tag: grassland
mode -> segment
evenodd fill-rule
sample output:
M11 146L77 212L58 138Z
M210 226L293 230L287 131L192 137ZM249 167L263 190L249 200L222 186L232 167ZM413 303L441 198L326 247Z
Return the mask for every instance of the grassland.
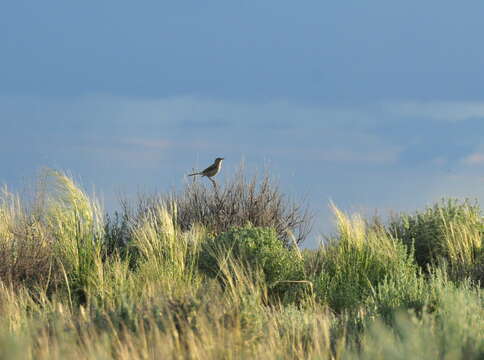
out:
M481 286L484 280L483 219L478 204L467 201L445 200L419 212L397 215L385 222L345 213L333 207L338 232L329 236L324 246L315 250L300 250L299 245L308 234L310 217L304 208L288 202L268 178L247 180L240 176L216 189L198 182L189 184L180 193L142 198L133 203L123 202L122 211L106 216L93 196L89 196L66 175L55 171L46 171L32 196L23 199L4 188L0 197L0 359L391 359L484 359L484 299Z

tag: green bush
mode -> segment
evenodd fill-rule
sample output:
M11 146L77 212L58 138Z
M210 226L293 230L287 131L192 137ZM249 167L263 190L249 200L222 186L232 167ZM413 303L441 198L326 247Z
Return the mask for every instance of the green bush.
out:
M426 271L429 264L434 265L443 261L450 263L448 269L453 278L461 280L466 277L472 276L477 280L479 275L476 269L479 265L483 233L483 224L480 207L477 203L472 203L467 200L463 201L448 199L440 202L422 212L417 212L412 215L402 214L392 219L389 225L389 230L409 247L414 247L416 262Z
M377 320L363 335L352 353L348 353L346 358L351 359L470 359L483 359L484 353L484 311L482 291L465 282L457 286L445 278L445 271L437 270L431 277L428 287L429 293L429 300L436 300L437 304L428 303L429 310L419 314L409 311L395 312L395 319L390 326L382 321Z
M455 292L459 290L472 292L475 287L469 280L456 283L450 280L448 274L447 264L443 263L442 265L431 268L431 272L425 276L420 269L418 272L403 274L386 278L378 287L374 293L367 300L365 305L372 314L378 314L389 325L394 325L395 315L402 311L406 312L410 309L410 312L420 316L426 313L435 313L441 310L445 296L450 292Z
M366 300L365 306L372 314L376 314L389 323L392 323L394 315L396 311L411 309L420 314L433 298L430 297L430 290L429 285L425 278L420 272L405 271L400 274L394 274L383 279L373 293Z
M401 278L403 282L413 278L417 270L412 258L407 252L406 246L388 234L382 226L368 226L362 218L358 216L348 217L338 209L334 208L338 227L338 235L325 246L320 249L319 260L319 272L313 275L318 299L329 304L332 309L338 312L350 309L356 309L370 296L376 293L378 286L387 279L394 278Z
M305 288L309 285L296 282L303 280L303 262L298 251L286 248L278 238L276 231L272 228L262 228L249 225L241 228L233 228L215 238L208 239L202 246L199 262L201 271L210 276L226 276L223 268L232 262L246 266L252 269L260 269L268 288L270 295L282 298L292 297L297 293L296 289ZM261 273L254 270L254 274Z

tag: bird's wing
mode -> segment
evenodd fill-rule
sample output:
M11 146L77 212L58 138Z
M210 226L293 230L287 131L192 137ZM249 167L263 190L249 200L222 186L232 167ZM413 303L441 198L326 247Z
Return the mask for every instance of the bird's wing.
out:
M217 166L215 163L213 164L202 171L202 173L210 172L216 169L217 167Z

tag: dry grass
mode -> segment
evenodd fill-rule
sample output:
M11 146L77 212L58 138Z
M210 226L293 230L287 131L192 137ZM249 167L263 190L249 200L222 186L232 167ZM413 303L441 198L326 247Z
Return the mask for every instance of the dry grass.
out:
M0 279L9 284L16 287L22 284L32 287L38 286L47 287L58 282L60 278L55 275L56 264L54 260L55 256L52 245L53 239L39 219L22 206L20 198L3 187L0 197Z

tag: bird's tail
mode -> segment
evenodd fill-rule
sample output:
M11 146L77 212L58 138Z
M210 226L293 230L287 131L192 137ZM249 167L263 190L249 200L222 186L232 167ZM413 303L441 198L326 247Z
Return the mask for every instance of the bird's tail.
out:
M202 174L201 172L197 172L197 173L188 174L187 176L203 175Z

